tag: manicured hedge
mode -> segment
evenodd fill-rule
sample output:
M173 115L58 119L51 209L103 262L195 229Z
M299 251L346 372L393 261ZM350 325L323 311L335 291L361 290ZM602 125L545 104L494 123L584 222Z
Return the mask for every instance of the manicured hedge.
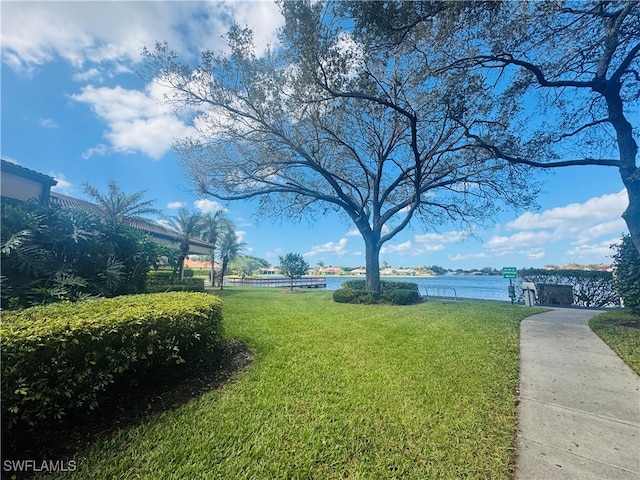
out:
M347 288L343 288L333 291L333 300L338 303L367 304L371 304L380 303L381 294L380 293L363 290L359 290Z
M371 304L379 304L406 305L415 304L420 301L420 297L417 284L412 282L400 282L382 281L382 291L379 293L365 290L365 280L349 280L342 283L342 288L334 291L333 296L334 301L340 303Z
M217 297L205 294L172 292L172 293L125 296L107 299L102 298L73 303L67 302L35 307L13 312L3 312L3 321L0 330L2 337L2 428L9 429L24 422L31 425L60 418L74 409L96 408L98 394L125 374L129 376L143 375L151 368L189 362L207 362L221 338L222 305Z
M409 305L419 303L421 298L420 297L418 290L406 289L400 289L395 290L383 291L382 296L383 300L394 305Z
M146 289L147 293L151 293L170 292L174 291L179 292L204 292L204 278L186 278L181 281L173 283L147 283Z
M147 276L146 285L146 293L154 293L174 291L204 292L204 278L189 277L185 278L181 281L177 279L177 274L170 271L159 270L150 272Z
M389 281L381 280L381 290L382 292L401 289L408 290L414 290L418 293L418 286L415 282L393 281ZM345 289L360 290L366 290L366 280L362 279L355 279L353 280L348 280L343 282L341 286Z

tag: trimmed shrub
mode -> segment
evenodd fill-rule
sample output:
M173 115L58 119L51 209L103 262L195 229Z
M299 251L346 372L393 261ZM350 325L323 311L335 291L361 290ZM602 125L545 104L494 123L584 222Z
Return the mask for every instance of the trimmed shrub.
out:
M150 272L147 277L146 288L146 293L154 293L174 291L204 292L204 278L200 277L193 277L185 278L181 281L177 279L177 274L171 271L161 270Z
M418 293L418 286L415 282L393 281L389 281L381 280L381 288L382 292L401 289L406 290L414 290ZM343 282L341 286L346 289L361 290L366 290L366 281L363 279L355 279L353 280L348 280Z
M372 292L364 290L359 290L348 288L340 288L342 289L335 290L333 294L333 300L338 303L367 304L374 304L379 303L380 298L380 294L376 292Z
M343 288L334 291L333 296L334 301L338 303L371 304L412 305L420 302L420 297L417 284L409 282L384 282L390 284L396 283L401 285L395 288L391 285L387 285L385 289L380 293L367 291L363 289L344 288L345 283L349 285L351 281L347 281L343 283ZM415 290L412 286L415 285Z
M190 268L185 268L183 271L183 277L186 278L190 278L194 277L194 270Z
M216 297L202 293L175 293L125 296L108 299L103 298L72 303L68 302L35 307L13 312L3 312L3 322L0 326L2 337L2 376L1 380L3 428L8 430L24 423L32 426L62 418L70 411L96 407L98 394L124 375L135 378L154 368L185 363L207 362L214 358L213 353L221 338L221 301Z
M177 272L170 270L166 270L152 270L148 272L147 277L147 284L169 284L174 282L177 278Z
M157 283L147 284L146 289L147 293L156 293L176 291L191 292L204 292L204 278L186 278L179 282L164 284L166 283Z
M399 288L399 289L388 290L382 294L382 300L389 303L393 305L410 305L415 304L420 302L420 296L417 290Z

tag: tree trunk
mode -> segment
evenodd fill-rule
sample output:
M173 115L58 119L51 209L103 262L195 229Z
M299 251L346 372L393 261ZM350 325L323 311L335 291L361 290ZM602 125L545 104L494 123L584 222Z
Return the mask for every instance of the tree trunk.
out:
M630 178L624 183L626 184L629 202L628 206L622 216L626 223L633 242L639 254L640 254L640 169L636 169L635 175L631 175L636 179Z
M640 252L640 169L636 165L636 158L638 151L638 146L634 139L632 126L625 116L620 90L621 83L614 81L608 81L593 89L602 94L606 101L610 122L616 132L616 137L621 165L619 171L623 182L627 190L629 200L629 204L622 216L626 223L636 249Z
M214 250L212 249L210 257L211 262L210 275L211 283L211 287L215 287L215 257Z
M365 241L366 273L366 290L374 292L381 292L379 257L381 246L373 233L369 236L374 238L362 235Z
M185 258L186 257L181 254L178 259L178 277L179 281L183 281L184 268L184 264Z
M223 258L221 267L220 282L220 290L223 290L224 277L224 273L225 273L227 267L228 261Z

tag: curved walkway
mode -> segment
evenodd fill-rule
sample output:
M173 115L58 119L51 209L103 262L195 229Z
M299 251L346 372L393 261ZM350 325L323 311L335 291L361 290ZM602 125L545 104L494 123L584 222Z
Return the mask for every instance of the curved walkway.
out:
M640 479L640 378L588 327L588 320L599 311L579 309L558 308L551 311L526 318L521 325L520 356L520 401L518 409L519 426L516 449L516 476L517 480L618 479Z

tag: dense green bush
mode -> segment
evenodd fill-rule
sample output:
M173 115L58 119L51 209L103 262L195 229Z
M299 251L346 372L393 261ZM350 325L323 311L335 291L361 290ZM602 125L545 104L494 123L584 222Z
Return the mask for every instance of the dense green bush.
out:
M2 335L2 355L1 402L3 428L8 430L23 423L31 425L58 419L74 409L96 408L98 394L124 375L135 377L144 374L152 368L188 362L195 363L209 360L221 336L221 304L218 298L206 294L173 292L165 294L139 295L87 300L75 303L65 302L4 313L0 331Z
M360 280L349 280L342 283L343 288L334 291L333 296L334 301L338 303L371 304L375 304L408 305L420 302L420 297L417 284L410 282L395 282L383 281L382 293L374 292L364 290L364 282ZM363 288L352 288L354 286Z
M418 293L418 285L413 282L389 281L381 280L381 292L400 289L409 290L414 290ZM366 290L366 280L362 279L354 279L352 280L348 280L343 282L341 286L346 289L359 290Z
M74 209L51 207L29 202L2 201L0 231L2 273L0 295L2 309L17 308L65 300L76 300L97 296L112 296L144 292L145 280L148 271L159 257L169 253L170 249L153 242L149 236L139 230L108 222L98 215Z
M379 303L381 295L376 292L372 292L364 290L359 290L348 288L342 288L334 291L333 294L333 300L338 303L367 304L372 304Z
M176 271L164 269L160 269L158 270L153 270L149 271L146 280L147 284L169 284L174 282L178 277L178 275Z
M190 268L185 268L183 271L183 278L190 278L194 277L194 270Z
M614 256L614 261L616 286L625 306L634 312L640 314L640 256L630 236L626 234L622 239L621 243L615 246L616 252Z
M415 290L403 288L398 288L400 289L390 290L382 293L382 301L390 303L393 305L410 305L415 304L420 302L420 296L418 290Z
M204 292L204 278L188 278L179 282L168 284L147 285L147 293L176 292Z
M193 277L185 278L180 281L176 272L165 270L149 271L146 282L146 292L151 293L179 291L204 292L204 277Z

